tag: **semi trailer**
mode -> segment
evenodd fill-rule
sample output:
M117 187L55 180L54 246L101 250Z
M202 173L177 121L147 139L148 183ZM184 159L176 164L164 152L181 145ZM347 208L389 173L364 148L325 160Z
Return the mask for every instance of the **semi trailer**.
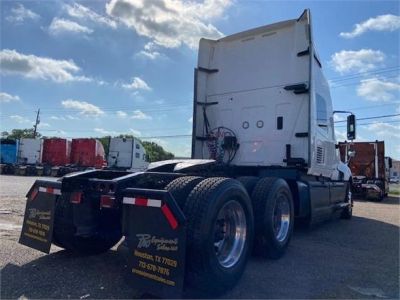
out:
M389 185L390 169L392 166L392 159L385 156L385 146L384 141L380 141L376 140L371 142L355 142L351 143L347 142L340 142L339 145L341 160L347 163L352 172L352 188L353 194L364 198L382 201L389 191ZM351 158L349 155L350 152Z
M61 176L71 172L69 167L70 163L71 151L71 141L63 138L46 138L43 142L43 153L42 162L44 166L44 170L43 175L48 176Z
M107 251L124 237L128 248L129 270L132 285L140 292L163 297L178 297L187 286L213 293L221 293L233 287L242 275L250 254L276 259L284 254L291 240L295 218L310 225L338 216L351 219L353 204L351 188L352 177L349 167L340 160L334 130L332 103L328 84L323 75L321 61L315 49L311 26L310 12L306 9L299 18L257 28L215 40L200 39L197 64L194 74L192 153L191 159L171 160L153 163L143 172L91 170L67 175L55 181L37 180L28 192L25 215L20 240L22 244L48 253L52 243L67 250L83 254L95 254ZM355 139L355 117L351 114L348 118L348 139Z
M13 174L14 172L14 165L16 164L17 160L18 146L19 142L18 140L8 139L1 139L0 142L0 168L1 174Z
M43 145L43 140L39 139L31 138L20 138L19 141L18 153L17 158L17 162L18 166L14 172L18 175L43 175L43 168L38 166L42 163Z

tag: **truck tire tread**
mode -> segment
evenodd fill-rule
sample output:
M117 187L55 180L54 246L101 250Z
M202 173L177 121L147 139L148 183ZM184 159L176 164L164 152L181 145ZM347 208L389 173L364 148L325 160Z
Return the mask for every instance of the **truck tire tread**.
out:
M165 189L169 191L174 198L180 208L183 209L184 206L186 202L186 200L188 196L192 190L198 183L204 179L203 177L197 176L184 176L175 179L168 184L165 188Z
M285 252L290 241L293 229L294 213L293 199L289 187L284 179L273 177L264 177L259 180L253 190L251 199L253 206L255 225L255 234L254 253L257 255L263 256L274 259L280 258ZM290 220L289 227L286 239L282 242L278 242L272 232L273 225L271 223L272 217L270 217L273 212L272 202L274 201L274 193L281 189L286 190L290 205Z
M233 286L242 274L250 252L252 242L253 228L253 220L251 202L246 191L240 183L233 179L222 177L214 177L205 179L198 184L191 192L184 207L184 212L187 219L187 269L186 280L188 284L194 286L198 289L203 291L208 290L215 294L219 294ZM207 221L212 223L213 205L218 205L217 201L224 198L224 191L231 189L233 184L240 190L243 196L248 216L248 236L243 255L238 263L227 273L223 273L228 271L219 271L218 261L213 267L210 267L211 259L204 248L204 240L208 238L205 234L204 229Z

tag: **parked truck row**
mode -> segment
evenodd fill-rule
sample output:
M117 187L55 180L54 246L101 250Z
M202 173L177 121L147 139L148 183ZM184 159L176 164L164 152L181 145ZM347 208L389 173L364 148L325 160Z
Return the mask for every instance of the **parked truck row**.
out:
M81 171L88 169L100 169L105 168L136 171L145 169L148 164L145 149L138 139L132 138L109 138L109 150L106 156L103 145L99 140L92 138L78 138L70 140L62 138L46 138L42 139L26 138L16 139L2 139L0 143L1 171L2 174L47 176L55 176L59 177L72 172Z
M351 169L340 158L335 137L332 103L328 84L322 72L323 67L314 46L310 14L307 9L299 18L257 28L215 40L201 39L194 76L192 159L164 161L150 164L145 172L136 172L108 170L92 170L67 175L55 181L37 180L27 194L26 210L20 240L22 244L48 253L52 243L70 251L83 254L95 254L107 251L124 237L128 248L129 270L132 285L142 293L171 298L179 297L187 286L202 290L209 294L220 293L232 288L242 275L251 253L276 260L284 254L290 243L295 219L308 224L315 224L336 216L351 219L353 206ZM347 134L349 141L355 138L355 117L351 113L348 118ZM49 218L41 219L40 212L46 213ZM34 215L28 213L33 209L40 213Z

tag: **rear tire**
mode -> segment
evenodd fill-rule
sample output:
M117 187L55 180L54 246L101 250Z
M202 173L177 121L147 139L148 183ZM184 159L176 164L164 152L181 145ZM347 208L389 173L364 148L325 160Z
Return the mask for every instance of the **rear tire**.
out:
M55 210L55 217L53 233L53 243L58 246L72 252L82 255L93 255L102 253L107 251L115 245L122 237L121 227L119 217L116 212L108 211L109 215L107 212L99 212L104 214L99 217L99 224L95 232L92 236L86 237L76 236L76 227L73 222L73 204L69 203L69 198L63 195L58 197Z
M183 209L189 194L198 183L203 180L203 177L193 176L183 176L185 177L180 177L175 179L168 184L165 188L165 189L169 191L174 198L180 208Z
M254 248L255 254L275 259L280 258L286 251L292 235L294 219L294 209L292 195L289 187L285 180L278 178L270 178L266 177L259 180L254 189L252 195L252 199L255 221L255 231L256 235Z
M187 244L186 279L188 284L199 290L219 294L233 287L242 275L250 253L253 237L253 216L250 199L245 189L237 180L226 178L207 178L200 182L191 192L184 207L184 212L187 218Z

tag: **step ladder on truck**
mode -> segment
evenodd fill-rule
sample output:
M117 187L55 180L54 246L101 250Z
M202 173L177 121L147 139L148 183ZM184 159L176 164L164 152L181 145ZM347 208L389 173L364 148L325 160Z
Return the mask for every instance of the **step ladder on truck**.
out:
M47 253L52 243L68 250L83 254L94 254L107 251L124 236L129 252L129 270L133 286L141 292L163 297L178 297L187 286L215 293L221 293L233 287L241 276L251 253L279 259L285 252L292 237L294 217L313 225L336 214L347 220L352 217L351 172L347 165L340 161L334 132L332 103L328 84L323 75L321 62L314 47L309 10L305 10L298 19L289 20L239 33L218 40L200 39L198 61L194 76L194 93L192 157L186 160L170 160L153 163L143 172L93 170L67 175L57 181L37 180L27 195L27 207L20 242ZM355 139L355 117L352 113L348 117L348 140ZM33 207L49 217L42 219L28 213Z

